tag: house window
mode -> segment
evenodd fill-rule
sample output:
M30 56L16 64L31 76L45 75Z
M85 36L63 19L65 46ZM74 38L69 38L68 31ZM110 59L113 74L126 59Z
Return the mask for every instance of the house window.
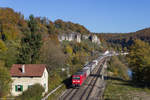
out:
M16 85L15 88L16 91L19 92L23 91L23 85Z
M44 88L46 89L46 84L44 84Z

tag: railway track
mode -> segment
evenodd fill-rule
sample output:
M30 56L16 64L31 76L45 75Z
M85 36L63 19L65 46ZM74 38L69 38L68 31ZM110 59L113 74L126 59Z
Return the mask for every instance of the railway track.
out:
M92 88L90 90L86 99L87 100L88 100L88 99L90 96L97 81L97 79L100 77L94 77L92 82L93 84L92 83ZM97 75L99 75L102 68L103 67L100 67L97 72Z
M99 67L97 69L95 74L96 74L96 76L97 77L92 77L90 81L90 83L86 88L82 94L82 95L79 100L88 100L92 92L96 82L98 81L96 80L100 77L97 76L98 75L100 75L100 72L102 68L101 65L103 64L103 60L99 65Z
M91 99L90 98L90 97L93 92L94 94L93 89L96 83L98 78L99 78L100 72L102 68L101 66L102 66L105 61L105 59L101 60L96 68L94 69L93 74L88 77L83 85L79 88L71 89L73 88L66 90L68 91L64 92L64 94L58 99L61 100L93 100Z

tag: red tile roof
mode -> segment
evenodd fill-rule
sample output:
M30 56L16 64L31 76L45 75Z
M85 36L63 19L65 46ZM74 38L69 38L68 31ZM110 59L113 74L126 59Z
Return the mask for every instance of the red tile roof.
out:
M19 77L41 77L42 76L44 71L46 67L45 68L45 64L26 64L24 65L25 71L25 73L22 73L22 68L23 64L13 64L12 68L11 66L10 74L12 77L16 77L14 76Z

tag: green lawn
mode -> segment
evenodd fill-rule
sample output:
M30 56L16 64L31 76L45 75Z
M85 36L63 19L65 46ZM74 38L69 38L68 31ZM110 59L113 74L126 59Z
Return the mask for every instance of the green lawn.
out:
M113 79L114 80L109 79L111 80L107 80L107 85L104 95L105 100L150 100L150 89L146 88L135 87L134 85L129 82L121 80L117 80Z

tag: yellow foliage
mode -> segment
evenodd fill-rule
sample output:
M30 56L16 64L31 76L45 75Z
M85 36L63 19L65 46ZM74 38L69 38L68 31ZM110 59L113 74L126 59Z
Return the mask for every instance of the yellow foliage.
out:
M20 27L18 27L18 25L26 27L26 23L22 15L19 13L14 12L13 9L9 8L0 8L0 16L1 28L2 32L1 33L5 35L5 39L12 40L16 39L18 36L20 32Z
M4 42L1 40L0 41L0 52L3 52L7 50L7 47L6 47Z
M114 76L118 76L118 70L116 69L114 69Z
M66 51L67 53L71 55L73 52L72 47L68 45L67 44Z
M58 41L57 35L53 34L54 35L49 35L49 39L53 41L57 44L59 44L59 39Z

